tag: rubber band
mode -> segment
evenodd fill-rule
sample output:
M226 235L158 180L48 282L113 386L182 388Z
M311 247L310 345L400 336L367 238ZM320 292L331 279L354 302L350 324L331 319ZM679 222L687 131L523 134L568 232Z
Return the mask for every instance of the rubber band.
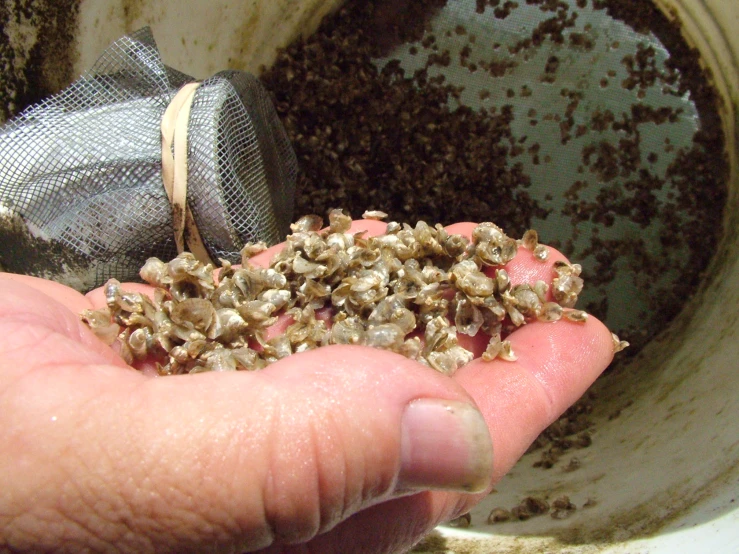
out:
M213 263L200 234L191 211L187 204L188 148L187 138L190 110L199 82L194 82L183 86L177 93L165 111L161 123L162 147L162 176L164 187L172 207L174 238L178 253L188 250L202 263Z

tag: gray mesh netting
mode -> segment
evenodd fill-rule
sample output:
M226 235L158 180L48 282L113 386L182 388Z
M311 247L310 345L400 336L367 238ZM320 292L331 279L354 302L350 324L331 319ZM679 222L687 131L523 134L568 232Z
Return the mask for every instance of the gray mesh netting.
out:
M194 79L163 64L149 28L117 40L87 73L63 91L30 108L0 130L0 269L50 278L85 291L110 279L134 280L143 262L152 255L169 260L177 254L173 233L172 208L162 183L161 117L180 87ZM247 241L279 242L288 230L292 215L297 161L268 96L256 78L243 72L223 71L202 82L195 94L188 125L187 201L210 257L238 261L240 251Z

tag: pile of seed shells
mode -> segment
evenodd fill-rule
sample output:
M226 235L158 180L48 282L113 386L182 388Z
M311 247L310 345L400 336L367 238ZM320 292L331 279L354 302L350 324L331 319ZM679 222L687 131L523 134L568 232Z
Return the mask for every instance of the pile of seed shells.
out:
M554 321L564 318L583 323L588 314L573 308L583 287L579 265L556 261L551 290L554 301L548 301L549 286L544 282L512 285L504 266L517 255L519 245L532 250L535 259L546 262L548 250L539 244L534 230L517 242L492 223L482 223L474 228L471 241L464 236L447 233L442 225L388 223L385 234L373 237L350 232L352 219L340 210L331 210L327 229L319 216L305 216L293 224L283 250L265 268L249 263L250 258L267 248L262 244L247 244L240 269L224 261L217 279L212 265L199 262L191 253L184 253L168 263L151 257L140 271L143 280L155 287L152 297L122 290L120 283L111 279L105 286L107 309L83 312L82 319L109 345L119 339L122 357L128 362L154 360L161 375L214 371L255 370L295 353L333 344L366 345L397 352L448 375L473 359L473 353L460 345L457 333L474 336L481 332L490 337L483 359L516 360L506 334L531 320ZM285 332L271 337L267 331L284 314L290 321ZM614 335L614 350L628 346ZM386 214L371 212L364 217L381 218Z

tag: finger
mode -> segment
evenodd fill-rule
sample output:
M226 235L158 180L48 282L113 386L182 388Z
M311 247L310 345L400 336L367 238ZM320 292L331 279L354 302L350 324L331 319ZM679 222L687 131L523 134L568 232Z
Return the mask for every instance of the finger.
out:
M38 379L28 379L26 393L1 396L0 414L18 414L0 432L0 445L24 421L33 421L32 441L25 443L24 459L46 461L39 466L0 462L0 473L26 490L24 510L36 518L38 534L55 544L62 539L84 541L86 532L100 540L114 540L121 549L137 550L142 536L149 551L176 552L201 548L246 549L303 542L325 532L356 512L403 491L423 489L483 490L489 482L492 452L486 425L464 391L448 378L395 354L359 347L336 346L294 355L260 372L213 373L149 380L127 371L114 374L92 365L84 382L63 366ZM49 507L58 506L62 487L65 492L65 505L78 507L71 516L79 525L62 527L44 524ZM55 402L48 399L50 389L64 398L64 411L50 418ZM46 470L43 485L34 477Z
M497 359L488 363L479 358L459 369L453 378L464 387L477 402L486 418L496 447L495 471L494 476L495 481L508 471L539 434L581 396L609 364L613 357L613 346L610 331L592 315L585 323L575 323L564 319L556 322L533 322L519 329L508 337L518 358L514 363Z
M0 273L0 288L3 288L3 283L20 283L30 287L52 298L61 304L65 306L74 313L80 313L84 310L93 308L91 302L82 294L67 286L48 280L30 276L7 273Z
M477 401L490 428L495 450L493 483L506 473L526 450L535 437L580 397L609 363L613 355L610 333L593 317L585 325L563 320L555 323L533 323L510 336L519 357L517 362L485 362L478 360L460 369L454 377ZM357 553L399 552L407 550L424 534L432 530L436 525L467 512L480 499L478 495L462 495L450 492L426 492L385 502L358 513L329 532L316 538L309 546L309 552L339 553L349 543ZM288 548L283 553L294 552Z
M451 514L460 511L453 506L461 500L459 495L450 493L426 492L411 496L390 500L357 513L328 532L317 536L306 545L292 546L280 545L258 551L262 554L304 554L309 551L324 554L341 554L347 552L347 545L351 545L351 554L393 554L410 551L415 544L437 526L453 516L442 517L442 514Z
M66 362L78 361L83 353L90 357L84 359L89 363L105 363L128 368L121 358L95 336L81 321L76 310L88 309L89 305L84 296L60 284L31 277L19 278L15 277L9 278L3 273L0 284L0 335L5 343L6 365L3 369L21 371L35 361L42 363L51 349L58 360ZM44 345L39 344L48 335L54 336L60 334L71 338L73 342L69 343ZM79 344L88 349L78 351ZM11 362L6 356L16 356Z

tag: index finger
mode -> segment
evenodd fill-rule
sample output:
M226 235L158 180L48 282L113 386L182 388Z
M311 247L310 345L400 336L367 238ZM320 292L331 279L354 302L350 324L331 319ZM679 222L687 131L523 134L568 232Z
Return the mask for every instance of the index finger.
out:
M495 449L494 464L494 480L497 480L513 466L539 434L581 396L610 363L614 354L613 340L610 331L594 317L590 316L585 323L575 323L565 319L555 322L532 322L519 329L508 337L518 358L514 363L498 359L488 362L479 358L460 368L453 377L474 399L488 423Z

